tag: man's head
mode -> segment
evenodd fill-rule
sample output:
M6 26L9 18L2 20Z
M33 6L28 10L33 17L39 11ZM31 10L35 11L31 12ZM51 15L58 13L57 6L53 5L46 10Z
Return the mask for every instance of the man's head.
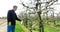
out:
M13 10L16 11L17 10L17 6L15 6L17 5L13 6Z

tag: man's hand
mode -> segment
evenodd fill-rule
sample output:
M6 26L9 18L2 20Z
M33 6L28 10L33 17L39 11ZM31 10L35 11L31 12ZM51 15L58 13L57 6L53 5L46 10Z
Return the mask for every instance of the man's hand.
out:
M21 24L23 24L23 19L21 17L20 21L21 19Z
M21 24L23 24L23 20L22 19Z

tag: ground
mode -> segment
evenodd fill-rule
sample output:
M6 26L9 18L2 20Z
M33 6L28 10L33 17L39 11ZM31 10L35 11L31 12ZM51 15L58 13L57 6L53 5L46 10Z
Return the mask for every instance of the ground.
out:
M49 24L45 24L44 27L44 31L47 32L60 32L60 26L56 27L50 24L52 24L52 22ZM16 27L15 32L29 32L28 28L27 28L18 21L16 21ZM7 32L7 23L6 19L0 19L0 32ZM34 32L38 31L38 28L39 27L35 27L37 30L35 31L36 30L31 30ZM60 24L60 22L56 23L59 24Z
M0 19L0 32L7 32L7 23L6 19Z
M0 19L0 32L7 32L7 23L6 19ZM18 23L16 23L16 27L15 32L28 32L28 30L22 25L21 25L19 21L15 21Z

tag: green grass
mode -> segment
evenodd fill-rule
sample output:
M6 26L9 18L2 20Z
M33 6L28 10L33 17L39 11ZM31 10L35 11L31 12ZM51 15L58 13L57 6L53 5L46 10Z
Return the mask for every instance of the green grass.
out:
M46 25L48 26L44 26L44 32L60 32L60 28L53 27ZM37 30L34 31L38 31L38 28L38 27L36 27Z
M16 26L15 32L25 32L25 31L18 23L17 21Z
M44 28L45 32L60 32L60 28L53 26L55 27L52 27L53 23L54 22L50 22L50 26L51 25L50 27L47 23L47 27L45 24ZM60 26L60 22L56 22L56 25L59 26Z
M45 30L44 28L45 32L60 32L60 29L48 26L45 26Z
M44 31L47 32L60 32L60 28L52 27L48 25L45 25L44 27ZM18 21L16 24L16 27L15 32L25 32L25 30L23 29L26 29L21 26L20 25ZM40 27L36 26L34 27L32 27L38 30L34 30L37 31L39 30L37 29ZM60 26L60 23L57 23L57 26L59 24ZM51 22L50 24L52 24ZM28 28L27 27L27 29L28 29Z
M60 32L60 22L56 22L56 25L59 25L59 27L52 26L54 25L53 22L50 22L50 25L46 24L44 26L44 32ZM32 28L35 28L35 32L36 30L37 28L37 32L39 27L35 27L38 25L34 25L36 26Z

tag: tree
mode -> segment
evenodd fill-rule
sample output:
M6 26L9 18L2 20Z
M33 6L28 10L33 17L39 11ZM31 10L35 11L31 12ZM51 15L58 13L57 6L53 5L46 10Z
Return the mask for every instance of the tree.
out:
M47 10L49 6L53 5L57 0L50 0L45 2L41 2L41 0L36 0L36 3L32 5L35 5L35 7L30 7L25 5L25 4L22 2L22 5L27 8L26 12L27 12L27 10L29 10L29 9L36 9L37 11L35 12L36 13L38 14L40 21L39 21L39 32L44 32L44 25L43 24L42 16L41 15L42 14L43 10L46 10L47 13L49 10ZM42 9L42 5L41 4L43 4L43 3L46 4L47 6L44 6L44 9ZM26 16L26 19L27 19L27 16ZM27 20L26 23L27 23ZM28 8L30 8L28 9ZM32 4L32 3L31 3Z

